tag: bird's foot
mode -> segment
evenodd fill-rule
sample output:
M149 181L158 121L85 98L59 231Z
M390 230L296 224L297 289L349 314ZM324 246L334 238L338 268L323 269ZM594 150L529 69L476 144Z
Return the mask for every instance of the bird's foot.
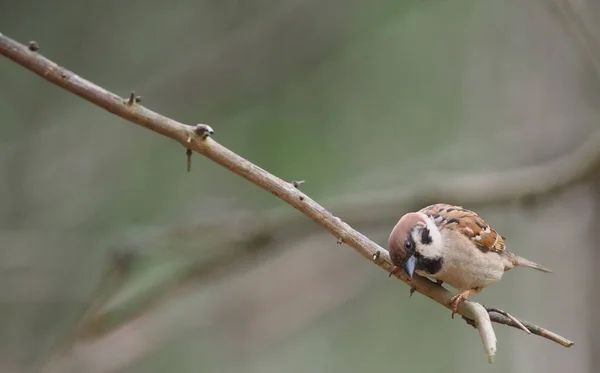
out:
M452 311L451 318L454 319L455 312L456 313L458 313L458 307L461 302L466 299L467 295L471 292L469 291L465 291L455 295L451 298L450 303Z
M461 302L465 300L466 300L469 295L479 293L481 290L481 288L475 288L467 290L466 290L459 293L453 296L450 301L450 304L452 311L451 317L454 319L454 314L459 312L458 311L458 307Z

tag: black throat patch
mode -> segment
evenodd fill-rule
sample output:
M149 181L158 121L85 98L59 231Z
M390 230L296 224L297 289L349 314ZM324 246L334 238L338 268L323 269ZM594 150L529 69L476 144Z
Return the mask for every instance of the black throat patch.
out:
M419 253L415 251L415 257L417 258L416 269L421 270L429 274L433 275L441 270L444 261L442 257L428 258L424 257Z

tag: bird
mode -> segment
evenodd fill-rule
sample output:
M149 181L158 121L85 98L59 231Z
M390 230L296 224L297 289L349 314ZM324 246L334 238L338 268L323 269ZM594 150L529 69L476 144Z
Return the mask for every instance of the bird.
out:
M543 272L552 273L550 269L510 252L506 249L505 238L500 235L475 212L462 207L444 203L437 203L425 207L418 211L404 214L393 228L388 240L388 249L393 267L389 275L394 274L403 269L412 280L414 273L436 280L439 285L445 283L460 291L450 299L451 316L458 312L458 305L469 296L480 292L485 288L499 281L505 272L516 267L529 267Z

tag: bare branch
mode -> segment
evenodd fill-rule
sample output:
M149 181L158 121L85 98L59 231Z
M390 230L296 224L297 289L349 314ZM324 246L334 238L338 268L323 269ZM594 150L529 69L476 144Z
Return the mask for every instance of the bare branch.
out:
M120 117L175 140L185 147L199 153L276 196L308 217L346 244L352 247L367 259L374 262L383 270L389 272L392 267L388 252L324 208L291 184L271 174L221 145L209 137L213 129L204 125L190 126L165 117L138 104L132 105L125 99L98 86L59 66L48 59L5 36L0 33L0 53L56 85ZM475 320L474 325L479 329L488 357L493 356L495 349L495 336L489 320L507 325L514 326L514 322L507 316L495 317L496 313L489 314L489 319L480 315L480 305L468 301L460 303L458 313L471 320ZM449 308L451 293L440 286L424 278L415 277L411 282L404 273L398 273L396 277L424 295L445 307ZM545 330L539 334L544 337L566 346L570 346L574 343ZM477 196L478 189L474 186L472 192ZM511 191L509 183L507 190Z
M491 308L486 308L487 312L494 312L498 313L507 317L514 323L515 323L518 328L522 329L525 333L530 334L531 334L531 331L524 326L519 320L507 312L499 309L490 307Z
M518 320L521 324L527 328L532 334L537 335L550 340L559 344L565 347L571 347L575 343L551 331L544 328L531 323L524 320ZM514 322L512 318L507 317L500 313L495 312L496 309L492 308L486 308L488 311L492 320L492 321L506 325L516 328L521 329L521 327Z
M417 184L412 186L372 191L364 191L359 194L349 194L325 201L331 210L345 217L346 221L353 225L368 225L385 224L403 214L440 201L450 201L454 204L465 205L489 204L522 199L554 192L590 177L600 166L600 131L596 131L589 136L584 143L574 150L548 162L532 166L527 166L508 171L468 175L451 175L442 178L446 181L442 190L439 186L440 175L432 176ZM267 212L261 216L255 213L245 219L243 227L255 227L247 233L247 245L222 245L231 248L228 252L221 251L222 255L239 257L255 254L261 249L252 244L259 238L261 243L270 240L288 227L294 227L293 231L286 232L286 239L311 233L319 227L305 224L298 215L289 213L289 209L275 209ZM183 237L202 233L203 229L211 230L215 227L226 227L233 219L227 217L220 221L212 222L208 225L192 225L175 229L165 235ZM219 258L213 258L214 265L228 265Z

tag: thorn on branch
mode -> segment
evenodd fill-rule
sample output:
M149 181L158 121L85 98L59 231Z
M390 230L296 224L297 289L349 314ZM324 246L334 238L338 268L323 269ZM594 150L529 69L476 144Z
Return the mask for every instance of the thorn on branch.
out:
M304 184L305 182L305 180L297 180L299 181L294 180L293 182L292 180L292 184L295 188L299 189L300 185Z
M190 172L191 170L191 164L192 150L190 149L186 149L186 164L187 172Z
M214 131L210 126L203 124L198 123L195 127L194 132L202 138L203 140L210 136L214 134Z
M300 195L299 198L300 201L304 201L304 196L302 195Z
M31 51L37 51L39 50L39 46L37 42L33 40L31 41L30 41L28 45L28 49Z
M377 261L379 258L381 254L381 252L379 251L377 251L373 254L372 259L373 261Z
M134 91L133 90L130 94L128 99L126 103L128 106L132 106L135 103L140 103L142 98L134 93L136 92Z
M343 237L339 237L336 242L339 246L340 245L344 243Z

